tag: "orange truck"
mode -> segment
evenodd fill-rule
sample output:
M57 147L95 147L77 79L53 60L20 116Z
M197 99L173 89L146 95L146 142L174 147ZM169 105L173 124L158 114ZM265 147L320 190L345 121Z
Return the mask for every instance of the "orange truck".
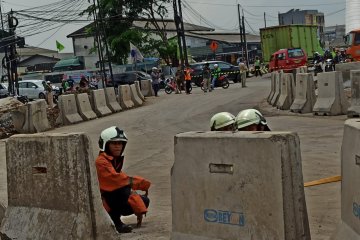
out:
M348 35L346 37L346 42L348 47L346 51L347 54L350 59L352 59L352 61L360 61L360 29L356 29L351 31L350 31Z

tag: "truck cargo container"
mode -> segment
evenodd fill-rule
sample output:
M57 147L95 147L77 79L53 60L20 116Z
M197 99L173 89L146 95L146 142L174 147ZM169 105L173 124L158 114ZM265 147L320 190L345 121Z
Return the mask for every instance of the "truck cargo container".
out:
M261 43L263 58L264 62L268 63L270 60L272 54L280 49L299 48L303 49L307 55L308 59L312 59L314 52L318 52L323 55L323 50L320 45L319 39L317 37L317 26L309 25L284 25L282 26L278 26L260 29Z

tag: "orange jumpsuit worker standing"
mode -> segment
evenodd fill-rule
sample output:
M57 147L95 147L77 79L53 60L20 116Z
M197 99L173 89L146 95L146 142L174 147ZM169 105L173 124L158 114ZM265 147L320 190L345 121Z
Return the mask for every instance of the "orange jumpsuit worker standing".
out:
M143 215L146 214L150 201L147 196L150 185L149 181L141 177L137 176L130 177L122 171L124 160L123 153L128 140L124 131L115 126L102 130L99 140L100 153L96 160L96 166L97 172L103 204L115 225L118 232L123 233L132 232L132 227L123 223L119 217L135 214L138 219L138 225L140 228ZM140 195L134 190L140 190L145 191L145 195Z
M191 72L193 71L190 67L186 67L185 71L185 75L186 89L186 94L191 94L190 90L191 86Z

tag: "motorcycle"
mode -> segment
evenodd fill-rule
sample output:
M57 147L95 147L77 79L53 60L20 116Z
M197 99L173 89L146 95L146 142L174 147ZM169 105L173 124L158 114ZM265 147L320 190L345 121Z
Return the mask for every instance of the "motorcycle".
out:
M326 59L325 64L325 72L328 72L333 71L333 59Z
M323 71L321 64L321 61L315 60L314 63L314 73L315 77L318 73L324 72Z
M228 88L230 84L229 81L228 76L226 73L225 75L221 75L215 82L215 87L223 87L221 88L226 89ZM201 85L201 89L204 91L205 90L204 85L204 81L202 81Z
M176 91L177 87L176 83L173 78L169 79L168 79L164 82L166 82L165 89L164 89L167 94L170 94L174 91Z

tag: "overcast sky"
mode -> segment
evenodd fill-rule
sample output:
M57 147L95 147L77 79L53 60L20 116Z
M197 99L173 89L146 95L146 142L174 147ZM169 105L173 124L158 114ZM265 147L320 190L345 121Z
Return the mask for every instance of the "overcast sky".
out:
M285 12L293 8L317 10L325 14L325 25L327 26L344 24L345 20L345 0L271 0L181 0L184 2L183 11L183 15L184 21L214 28L222 31L233 32L237 30L238 26L237 3L241 4L245 11L245 16L250 27L246 25L248 33L258 32L260 28L264 27L264 12L266 12L267 26L273 26L278 24L277 18L277 14ZM37 29L43 29L43 33L30 36L25 38L26 44L43 48L56 49L55 41L57 40L65 46L64 52L72 52L72 40L65 37L69 34L85 25L87 23L65 24L53 29L54 23L49 22L41 26L32 26L35 33ZM5 13L11 10L21 10L46 5L53 3L55 7L59 2L70 2L71 0L3 0L2 3L2 9ZM74 2L82 3L81 7L84 9L89 0L72 0ZM19 28L18 32L21 36L21 29L28 29L29 27ZM37 17L37 12L26 13ZM170 18L172 16L173 10L169 7ZM73 12L74 18L77 12ZM20 18L20 26L22 21ZM28 21L26 24L32 23Z

